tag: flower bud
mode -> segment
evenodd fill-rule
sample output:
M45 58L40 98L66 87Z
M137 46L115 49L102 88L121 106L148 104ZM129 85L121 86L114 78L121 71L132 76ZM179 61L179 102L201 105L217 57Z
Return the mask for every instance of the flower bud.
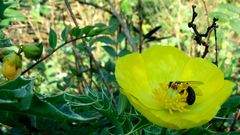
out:
M43 47L43 46L41 43L39 46L33 45L24 45L23 48L22 48L25 55L25 57L30 58L35 60L40 58L42 53Z
M11 53L7 55L3 58L3 62L2 71L3 75L9 80L13 80L14 79L21 74L22 68L22 60L21 56L20 56L15 53Z

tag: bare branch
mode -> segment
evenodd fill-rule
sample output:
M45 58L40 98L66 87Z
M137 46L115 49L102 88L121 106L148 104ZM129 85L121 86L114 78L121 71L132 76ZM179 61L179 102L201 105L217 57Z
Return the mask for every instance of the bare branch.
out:
M113 10L111 10L113 14L117 19L122 27L125 35L127 38L128 42L132 47L133 51L137 51L137 48L134 42L133 41L132 37L131 36L128 28L126 24L118 13L112 2L110 2L109 0L106 2L108 2L112 9Z
M143 37L142 28L143 21L142 10L143 9L142 4L142 0L138 0L138 9L139 23L139 52L141 53L143 48L142 47L143 42L142 37Z
M86 49L89 55L91 60L90 59L90 63L92 60L95 65L98 71L100 76L103 81L103 83L107 90L110 94L111 97L114 101L113 95L110 89L110 88L107 83L107 80L104 75L100 68L100 67L97 61L92 53L91 49L88 47L87 43L86 43L83 41L84 46ZM72 18L75 23L76 26L78 26L77 22L76 24L76 19L72 11L70 4L69 5L68 0L65 0L65 2L67 6ZM90 64L91 66L91 63Z
M75 60L75 65L77 73L78 74L80 74L80 64L79 64L81 60L81 56L79 55L78 50L76 45L76 41L75 41L72 43L73 47L74 48L72 48ZM67 1L69 0L64 0L65 2L65 4L69 12L74 23L77 28L78 26L77 19L76 19L71 7L69 2ZM78 83L78 85L80 91L79 83L80 85L80 81L78 80L79 85Z
M219 20L217 18L213 18L213 20L212 25L208 27L206 32L203 34L198 32L196 24L194 24L194 21L197 16L197 13L195 11L196 6L194 4L192 7L193 12L192 17L192 18L191 22L188 23L188 27L193 29L194 33L196 34L194 38L194 39L197 43L197 44L201 46L202 44L205 47L204 52L202 56L202 58L206 58L205 57L209 51L209 49L208 51L209 47L208 43L203 40L202 38L205 37L209 37L213 29L216 28L217 24L215 23Z

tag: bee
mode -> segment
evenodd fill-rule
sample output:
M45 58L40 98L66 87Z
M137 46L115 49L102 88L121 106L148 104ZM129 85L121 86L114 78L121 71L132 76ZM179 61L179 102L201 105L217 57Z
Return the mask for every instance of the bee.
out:
M200 95L202 94L201 91L196 88L193 89L193 85L200 84L202 84L202 82L196 81L176 81L174 82L169 82L168 87L178 91L181 95L182 94L186 91L188 94L186 101L188 104L189 105L195 104L194 103L196 99L196 95L195 90L199 96Z

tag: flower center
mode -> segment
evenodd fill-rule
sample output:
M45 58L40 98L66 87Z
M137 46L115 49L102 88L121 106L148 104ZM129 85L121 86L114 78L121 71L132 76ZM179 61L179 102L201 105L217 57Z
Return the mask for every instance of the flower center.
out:
M154 90L154 97L162 103L167 110L171 113L178 111L181 112L186 112L190 110L186 109L187 106L191 104L188 103L190 93L188 93L188 90L187 90L189 86L187 83L173 82L169 82L168 84L166 83L160 83L159 87L158 88Z

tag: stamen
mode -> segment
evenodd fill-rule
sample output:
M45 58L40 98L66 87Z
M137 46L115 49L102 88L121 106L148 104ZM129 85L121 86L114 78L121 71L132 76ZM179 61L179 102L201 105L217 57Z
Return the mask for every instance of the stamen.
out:
M171 114L178 111L181 112L185 112L189 111L186 107L188 106L187 101L186 103L188 94L186 90L173 89L170 87L169 87L167 83L160 83L159 87L156 90L155 88L154 94L153 92L155 98L158 100L160 100L165 107ZM181 87L186 87L184 86L183 86Z

